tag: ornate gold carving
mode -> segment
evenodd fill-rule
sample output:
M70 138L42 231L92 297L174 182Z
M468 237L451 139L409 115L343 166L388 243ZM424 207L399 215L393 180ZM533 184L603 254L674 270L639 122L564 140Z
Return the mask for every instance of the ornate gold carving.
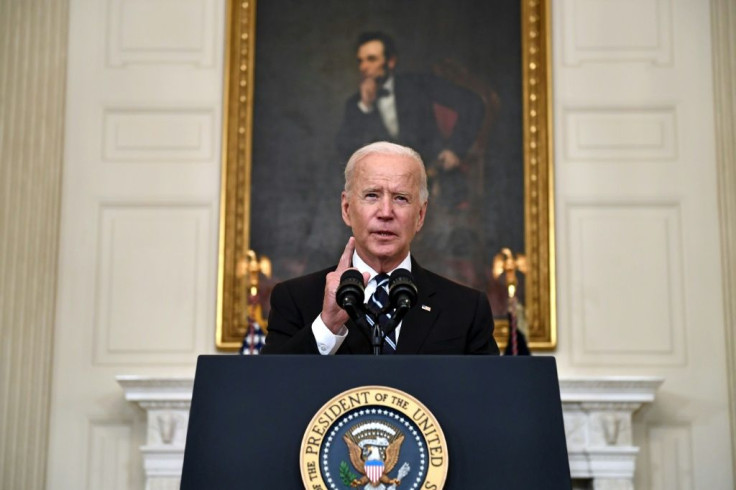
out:
M260 276L271 277L272 266L269 258L265 256L257 257L255 251L249 250L245 257L239 260L236 271L236 277L239 282L244 282L247 288L247 293L245 296L244 310L249 319L255 321L261 329L265 332L267 331L267 322L263 315L260 299L260 292L259 288Z
M551 83L550 56L549 3L545 0L527 0L522 3L522 59L523 99L525 174L525 237L528 272L526 280L526 312L529 346L534 349L552 349L556 347L556 318L554 276L554 193L552 160Z
M246 282L237 280L236 275L238 264L245 260L249 249L251 165L252 132L254 57L256 0L240 2L232 0L228 3L225 64L224 98L225 105L223 122L221 200L219 246L217 321L216 345L220 349L235 350L239 348L247 328L247 299L249 291Z

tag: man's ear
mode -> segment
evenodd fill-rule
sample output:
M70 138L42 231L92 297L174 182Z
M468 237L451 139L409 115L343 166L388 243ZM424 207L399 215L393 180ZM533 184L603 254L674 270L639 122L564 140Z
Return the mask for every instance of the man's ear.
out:
M392 71L395 69L397 62L397 57L395 56L393 56L388 60L387 65L390 71Z
M425 201L422 206L419 213L419 217L416 229L416 232L419 232L423 226L425 219L428 205L428 201Z
M348 227L351 227L351 222L349 214L349 200L345 191L341 192L341 212L343 220Z

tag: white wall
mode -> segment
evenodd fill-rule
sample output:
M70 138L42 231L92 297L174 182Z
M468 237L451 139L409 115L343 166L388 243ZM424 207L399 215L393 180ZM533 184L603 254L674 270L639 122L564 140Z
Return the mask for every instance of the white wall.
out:
M562 375L652 374L667 377L656 404L637 417L641 449L637 488L732 489L718 221L709 5L703 0L560 0L553 2L553 58L557 199L559 348L556 355ZM142 482L137 447L142 441L140 413L127 404L113 378L117 374L192 374L196 355L213 351L219 160L220 151L224 0L109 0L71 0L65 153L48 488L136 489Z
M554 3L555 151L560 344L556 355L561 374L661 375L666 378L654 405L637 416L640 452L637 488L666 489L733 488L723 305L716 172L710 17L709 3L698 0L565 0Z
M121 373L192 375L198 354L213 353L216 292L225 0L71 0L68 76L58 301L56 322L48 482L47 489L96 489L117 490L142 488L142 470L137 448L143 440L140 411L124 401L114 376Z

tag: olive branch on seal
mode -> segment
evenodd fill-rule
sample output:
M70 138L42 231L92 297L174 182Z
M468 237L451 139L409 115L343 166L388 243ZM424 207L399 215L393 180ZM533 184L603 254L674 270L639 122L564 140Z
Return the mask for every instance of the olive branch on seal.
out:
M353 473L350 469L350 466L344 461L342 461L339 466L339 473L341 481L347 486L349 487L354 480L358 478L358 475Z

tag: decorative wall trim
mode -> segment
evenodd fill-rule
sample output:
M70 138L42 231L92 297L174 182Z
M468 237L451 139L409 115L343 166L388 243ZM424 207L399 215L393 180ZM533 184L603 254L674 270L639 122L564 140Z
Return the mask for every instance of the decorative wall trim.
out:
M69 0L12 0L0 2L0 137L0 273L0 374L0 488L37 490L45 488L48 440L54 317L56 296L64 112L69 9Z
M104 33L107 50L107 67L116 68L131 64L165 65L178 64L190 64L204 68L212 67L217 47L215 41L216 23L220 21L218 14L218 2L203 0L150 1L146 2L126 0L109 0L107 25Z
M719 198L724 308L725 330L727 353L727 373L729 390L733 473L736 476L736 224L736 153L736 96L734 92L734 82L736 78L736 7L732 0L711 0L711 9L714 79L716 149Z
M694 490L692 448L692 432L690 424L678 426L649 426L648 431L650 470L651 474L650 478L651 490L669 490L675 488L679 490Z
M101 125L104 129L102 146L103 150L102 161L146 163L163 161L175 163L188 162L211 162L214 158L216 143L216 130L215 117L212 108L190 108L178 107L174 108L130 107L107 107L103 112Z
M656 161L674 161L678 155L676 106L666 106L636 107L616 106L597 107L593 106L575 107L565 107L563 116L564 126L565 161L611 161L618 162L639 161L643 162Z
M207 274L210 270L208 256L211 230L211 209L207 202L191 202L122 201L101 203L98 242L98 274L96 291L94 328L95 332L93 362L97 365L146 363L151 364L174 363L193 358L197 351L197 325L205 321L205 304L200 290L207 284ZM152 293L156 294L158 305L155 315L142 315L136 306Z
M686 327L684 305L688 285L684 283L681 204L673 200L618 202L571 202L567 204L567 212L569 254L576 259L569 262L569 273L573 286L570 292L572 359L576 365L683 365L687 359ZM633 280L650 292L645 298L629 287ZM629 237L636 237L637 253L631 254ZM644 333L638 326L643 322L649 326ZM618 291L613 297L609 291Z
M613 2L598 0L563 0L562 10L565 14L562 25L565 34L563 50L563 63L569 66L589 62L597 63L643 61L658 65L668 65L672 63L673 55L673 28L671 0L642 0L623 2Z
M110 490L126 490L130 488L129 471L133 454L131 443L132 425L123 423L108 421L91 421L89 427L88 459L86 486L87 490L105 489Z

